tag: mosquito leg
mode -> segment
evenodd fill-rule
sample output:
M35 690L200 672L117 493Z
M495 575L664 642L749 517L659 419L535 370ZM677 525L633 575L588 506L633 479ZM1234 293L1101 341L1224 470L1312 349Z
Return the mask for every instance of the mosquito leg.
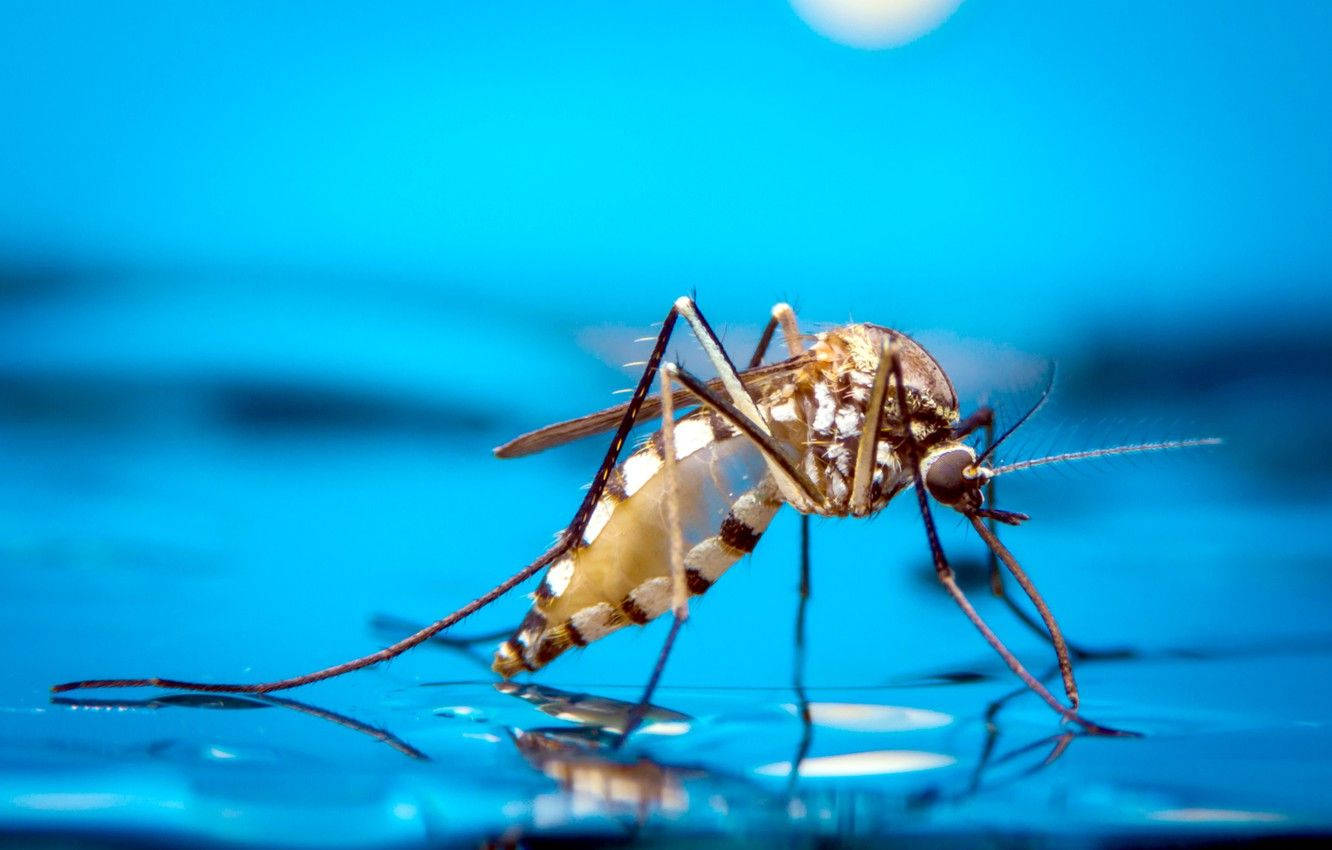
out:
M352 717L307 703L275 696L255 694L241 697L215 697L206 701L185 702L179 697L153 698L140 700L52 697L52 704L80 708L127 710L140 708L157 709L173 707L206 708L211 709L245 707L275 707L287 709L333 723L372 738L411 758L422 761L430 761L427 755L386 729L376 727Z
M785 477L794 490L792 496L808 504L819 505L825 500L805 473L798 468L780 444L767 432L733 405L715 393L700 379L675 364L665 364L661 369L670 373L671 378L687 387L702 405L714 411L748 438L763 455L775 477Z
M795 756L792 760L787 789L788 798L793 796L800 768L812 745L813 726L809 703L804 684L805 652L805 625L807 604L810 596L810 517L802 514L800 518L800 576L799 597L795 627L795 644L793 678L793 687L798 700L797 708L800 716L802 732Z
M762 451L766 463L785 499L802 512L816 510L824 500L810 498L814 490L803 473L793 475L794 465L779 448L774 454L775 443L771 439L771 426L743 385L734 366L714 333L690 297L681 297L675 301L675 308L688 323L718 373L718 378L735 411L749 422L745 424L733 423L753 439ZM796 347L799 343L793 312L784 305L777 305L772 312L790 335L787 346ZM682 380L700 401L731 418L723 409L717 408L690 384Z
M759 341L747 365L747 369L754 369L761 365L774 334L779 324L777 317L773 316L768 321L762 333Z
M629 713L619 743L623 744L637 727L650 706L652 697L681 626L687 620L689 591L685 574L683 531L681 526L674 429L674 414L671 381L674 370L669 365L660 371L662 406L662 450L665 499L665 523L667 528L672 598L673 621L648 682L638 703Z
M688 323L715 369L732 404L765 434L770 434L770 426L741 382L736 368L715 334L698 309L692 298L682 296L676 300L674 308Z
M987 546L987 565L991 592L1028 628L1043 639L1050 637L1049 632L1007 593L997 554L993 548ZM985 443L984 454L990 454L995 443L993 410L983 406L954 428L953 437L961 437L983 426L985 431ZM1109 651L1089 650L1072 642L1066 642L1067 650L1072 657L1078 660L1124 657L1124 651ZM991 476L985 484L985 502L990 511L997 510L996 476ZM998 525L993 513L985 516L987 527L991 535L998 539Z
M771 312L772 318L778 322L782 328L789 355L793 357L803 353L804 347L802 338L793 308L788 303L780 302L773 306Z
M986 524L977 516L969 516L971 523L993 553L997 555L1013 575L1038 611L1053 643L1065 691L1074 710L1079 706L1079 697L1067 644L1053 615L1034 585L1013 556Z
M866 404L853 472L849 501L850 512L856 516L867 516L870 511L870 490L880 442L880 427L887 398L887 389L892 357L881 357L874 377L871 392Z
M951 439L958 440L970 435L980 428L985 426L987 435L986 440L987 448L993 441L993 429L994 413L992 407L984 406L979 408L960 421L951 431Z
M882 357L889 358L896 397L901 416L904 435L902 447L911 470L918 504L938 578L958 606L1011 670L1055 711L1067 720L1076 723L1092 734L1121 735L1125 733L1102 726L1080 716L1075 710L1061 704L1048 689L1029 672L981 618L957 584L952 570L943 551L929 505L927 492L920 468L920 453L913 433L901 367L889 339L885 340Z
M511 635L515 629L510 628L488 633L463 636L453 636L446 633L437 635L427 642L447 651L455 652L489 672L491 668L490 647L484 653L478 651L477 646L490 645ZM387 615L377 615L371 622L371 629L382 635L395 636L413 633L421 628L421 624Z
M1114 658L1123 657L1122 651L1105 651L1089 650L1068 641L1061 636L1056 642L1052 632L1033 618L1004 588L1003 574L999 569L999 554L995 552L995 546L986 545L986 560L990 574L990 593L999 598L1024 625L1043 638L1050 637L1055 643L1055 653L1060 654L1059 643L1064 643L1064 652L1081 661L1093 658ZM988 413L988 417L982 423L986 432L986 447L984 453L990 453L995 444L995 432L994 415L989 408L982 408L967 418L973 418L983 413ZM986 504L993 510L998 509L994 477L986 482ZM999 546L999 525L993 514L988 514L985 521L989 536ZM1064 680L1066 688L1072 677L1072 667L1068 665ZM1067 668L1060 661L1060 672Z
M458 636L446 634L437 635L428 642L444 647L455 649L465 649L476 645L489 644L507 637L513 633L513 627L484 633ZM421 628L420 623L381 613L372 618L370 625L371 629L382 634L399 634L415 632Z
M330 678L377 664L395 657L429 639L498 599L562 556L580 540L652 385L679 314L678 306L673 306L665 318L653 349L600 467L573 518L552 547L534 561L486 593L449 615L380 651L317 671L285 679L253 684L210 684L155 677L150 678L85 680L54 685L51 691L58 692L87 688L122 687L153 687L221 693L265 693L292 688ZM688 301L693 320L702 320Z
M804 686L806 609L810 595L810 517L806 514L800 514L800 578L794 636L793 687L797 697L802 733L792 765L788 783L788 797L793 795L799 775L799 770L812 744L812 723L808 699ZM793 310L788 304L778 303L772 308L771 317L765 328L759 346L749 364L749 368L754 368L761 364L763 355L776 329L780 324L791 357L800 354L802 350L801 339Z

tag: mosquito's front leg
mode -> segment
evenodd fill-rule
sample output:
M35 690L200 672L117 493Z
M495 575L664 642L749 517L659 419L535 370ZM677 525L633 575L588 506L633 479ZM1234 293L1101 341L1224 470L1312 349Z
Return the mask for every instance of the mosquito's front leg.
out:
M892 346L892 341L889 337L884 343L882 357L889 360L896 398L901 415L905 438L902 445L912 476L918 504L938 578L958 606L1014 673L1055 711L1068 720L1095 734L1120 735L1125 733L1099 725L1080 716L1076 710L1060 703L1047 688L1028 671L984 621L958 585L943 550L929 504L926 486L920 467L921 455L913 432L900 363ZM979 530L984 528L983 522L975 521Z
M870 394L866 404L853 472L849 503L850 513L855 516L867 516L870 511L870 492L880 436L880 424L886 402L888 381L890 377L892 358L884 356L879 359Z

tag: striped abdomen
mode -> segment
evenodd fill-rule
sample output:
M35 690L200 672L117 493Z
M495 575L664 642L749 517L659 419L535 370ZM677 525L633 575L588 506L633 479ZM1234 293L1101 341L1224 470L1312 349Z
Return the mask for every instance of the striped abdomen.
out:
M514 635L499 646L491 667L506 678L524 670L538 670L571 646L583 646L627 624L644 624L671 608L671 589L660 436L659 432L614 470L585 530L583 542L550 567L534 596L534 605ZM690 592L701 595L730 565L752 550L782 501L758 451L716 416L700 410L676 422L675 435L682 528L686 545L685 567Z

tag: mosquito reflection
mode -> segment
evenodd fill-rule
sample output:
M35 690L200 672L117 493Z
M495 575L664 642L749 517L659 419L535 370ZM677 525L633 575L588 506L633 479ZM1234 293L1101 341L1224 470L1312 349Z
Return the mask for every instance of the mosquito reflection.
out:
M415 760L429 761L429 757L423 752L387 730L361 721L347 715L297 700L265 695L249 695L245 696L187 693L143 699L109 699L52 697L52 704L84 709L116 709L120 710L182 708L226 710L281 708L323 720L372 738Z

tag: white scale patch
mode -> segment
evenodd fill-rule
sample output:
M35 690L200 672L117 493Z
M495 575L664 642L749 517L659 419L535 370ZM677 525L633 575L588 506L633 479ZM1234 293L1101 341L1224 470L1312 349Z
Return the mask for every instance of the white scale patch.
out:
M672 597L671 578L660 576L644 581L629 594L630 599L645 615L648 619L652 619L662 614L670 608Z
M775 507L771 504L771 500L763 498L757 490L750 490L737 499L731 507L731 513L741 522L755 531L761 531L765 529L775 511Z
M865 414L853 407L847 406L839 409L834 417L838 435L844 438L859 437Z
M814 394L817 407L811 426L816 432L826 432L830 430L833 424L837 406L830 391L825 383L819 382L814 384Z
M804 471L806 475L816 487L822 482L824 477L822 468L818 458L816 452L811 451L804 454Z
M837 471L844 475L850 475L850 469L852 457L849 449L844 443L834 443L826 447L824 452L825 456Z
M712 442L713 438L712 428L705 419L693 418L681 421L675 424L674 432L675 454L677 460L682 460Z
M615 505L608 500L603 498L598 501L593 510L583 534L585 544L591 544L604 528L613 513Z
M892 446L886 442L880 442L877 447L876 452L876 461L877 465L892 466L896 467L897 463Z
M574 574L574 564L572 560L566 559L558 562L551 567L545 580L546 585L553 596L559 596L566 590Z
M706 539L693 547L685 556L685 567L693 569L710 581L714 581L738 559L734 552L723 545L719 537L714 536Z
M573 614L571 621L581 636L589 643L602 637L612 630L614 623L614 611L608 603L600 602L584 608Z
M831 477L829 484L829 494L832 500L836 503L844 503L849 495L849 489L845 480L841 475Z
M649 450L636 452L625 461L622 468L626 496L631 496L644 486L657 472L661 468L662 460L653 452Z
M767 412L770 419L775 422L795 422L798 418L794 399L788 399L780 404L769 407Z

